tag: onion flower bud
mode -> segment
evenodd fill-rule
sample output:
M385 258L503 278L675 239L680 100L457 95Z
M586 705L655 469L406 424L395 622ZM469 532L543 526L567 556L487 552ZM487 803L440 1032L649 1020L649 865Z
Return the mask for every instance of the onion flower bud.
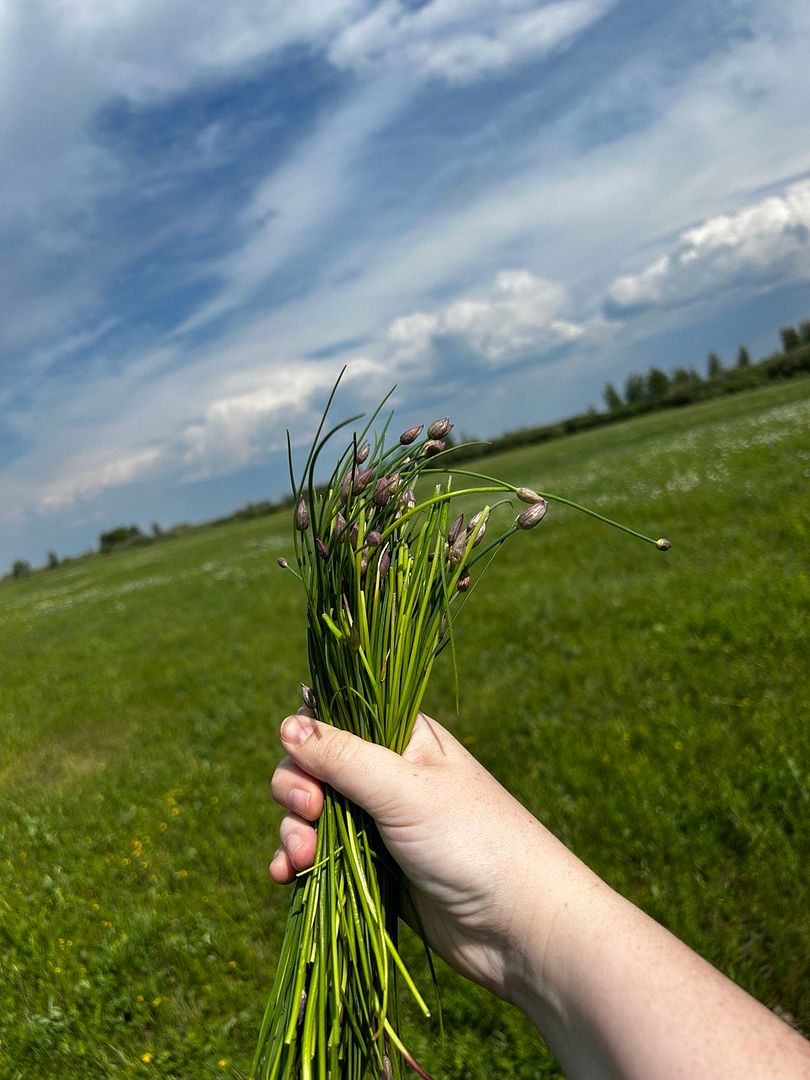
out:
M540 498L539 502L534 502L523 511L518 517L516 522L519 529L526 530L534 528L542 520L546 513L549 505L545 499Z
M329 559L329 549L325 542L319 538L316 538L314 542L316 550L321 558L325 561Z
M433 456L441 452L445 449L446 445L443 440L428 440L423 444L422 449L423 453L428 457Z
M390 568L391 557L387 545L382 551L379 558L379 574L381 579L387 578Z
M533 490L527 487L520 487L516 490L516 494L521 501L531 504L537 503L543 501L543 497Z
M401 445L410 445L420 435L425 425L419 425L410 428L401 434L399 440Z
M459 578L456 586L458 591L462 593L466 592L469 588L471 583L471 576L469 572L464 572Z
M390 478L386 476L382 476L376 481L372 496L372 503L378 507L383 507L389 500L391 496Z
M448 548L447 555L448 561L453 565L458 565L464 557L467 544L467 537L466 532L462 532Z
M666 538L659 538L656 542L656 547L662 551L666 551L670 550L672 546L671 541Z
M359 448L355 456L355 462L358 464L362 464L368 457L370 450L370 445L367 441L363 446Z
M403 493L401 502L404 509L407 512L414 509L416 505L415 496L413 491L409 486Z
M280 555L276 560L279 567L284 568L288 568L288 563L287 559Z
M295 515L295 525L298 531L304 532L308 529L309 523L309 512L303 498L301 498L296 506Z
M448 534L448 543L452 546L460 534L464 520L464 516L463 513L456 518L451 527Z
M470 521L467 528L467 537L475 535L472 546L477 547L483 539L486 532L489 516L489 511L482 520L483 511L479 511Z
M370 468L355 474L352 487L353 493L357 495L361 494L366 488L373 478L373 470Z
M332 524L332 536L333 542L341 542L346 537L347 523L341 512L338 512Z
M300 689L303 703L306 707L314 712L316 711L316 700L315 695L311 687L301 682Z
M434 421L429 426L427 430L427 435L429 440L439 440L443 439L447 436L454 426L450 421L449 416Z
M377 531L373 530L368 533L366 537L366 547L378 547L382 540L381 534Z

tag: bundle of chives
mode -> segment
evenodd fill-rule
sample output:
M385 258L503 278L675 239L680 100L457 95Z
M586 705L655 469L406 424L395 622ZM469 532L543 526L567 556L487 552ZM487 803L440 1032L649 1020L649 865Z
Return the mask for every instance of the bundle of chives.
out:
M321 436L340 377L327 403L300 481L296 483L290 452L290 474L294 495L294 536L298 570L278 560L303 583L307 605L307 639L311 686L301 686L305 702L321 720L401 753L407 745L437 656L453 639L453 620L468 597L474 567L517 531L534 528L546 514L549 499L565 503L667 551L668 540L654 540L561 497L520 488L474 472L453 470L476 483L454 491L449 475L418 503L415 492L418 479L447 472L436 464L446 450L445 439L453 426L448 417L406 430L391 447L385 443L390 417L372 443L366 441L387 397L343 451L325 487L315 487L315 468L326 443L341 429L362 418L355 415ZM362 1080L366 1077L402 1078L407 1066L422 1077L429 1077L403 1044L398 1025L398 988L401 980L427 1018L431 1012L398 952L398 899L403 881L368 815L335 791L326 788L313 867L297 877L275 979L262 1023L251 1073L253 1080ZM513 494L527 504L512 526L484 547L482 543L493 507L486 505L465 524L463 513L450 520L453 498ZM435 985L435 971L426 945L429 966Z

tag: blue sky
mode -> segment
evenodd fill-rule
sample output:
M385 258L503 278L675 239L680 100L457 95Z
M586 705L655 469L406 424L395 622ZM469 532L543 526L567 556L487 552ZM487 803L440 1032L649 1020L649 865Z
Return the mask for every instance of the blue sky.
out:
M402 426L450 411L460 431L483 436L599 404L602 385L651 364L701 363L710 347L731 358L742 341L758 356L774 348L778 326L810 317L810 10L804 0L553 0L381 0L117 1L0 0L0 564L83 550L111 525L203 519L285 490L284 427L303 445L338 369L349 364L341 404L347 413L373 405L395 380Z

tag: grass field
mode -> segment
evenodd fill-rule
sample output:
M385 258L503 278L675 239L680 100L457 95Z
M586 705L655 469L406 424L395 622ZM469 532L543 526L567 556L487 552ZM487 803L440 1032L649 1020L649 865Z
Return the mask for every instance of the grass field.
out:
M441 662L426 703L518 797L601 875L766 1003L809 1031L810 699L810 381L804 380L644 418L477 463L480 470L572 496L675 544L668 556L556 506L540 528L507 546L466 611L458 642L463 709L455 716L450 665ZM280 815L268 796L279 722L297 703L297 685L305 677L302 605L295 581L274 565L289 544L287 515L205 530L166 543L75 563L0 586L0 1077L4 1080L154 1076L202 1079L247 1073L289 897L266 877ZM414 1049L438 1079L559 1077L552 1057L519 1013L440 968L448 1040L410 1014L407 1029Z

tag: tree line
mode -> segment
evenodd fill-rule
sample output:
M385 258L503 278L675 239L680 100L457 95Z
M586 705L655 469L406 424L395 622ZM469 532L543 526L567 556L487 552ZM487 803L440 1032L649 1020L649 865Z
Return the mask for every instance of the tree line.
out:
M620 390L610 381L603 389L604 411L593 408L554 423L508 432L485 443L460 444L446 460L459 464L493 452L546 441L658 409L681 406L810 373L810 320L805 320L796 327L786 326L779 330L781 349L754 362L745 346L741 344L733 363L727 365L716 351L707 353L703 375L693 366L678 365L668 372L653 364L645 373L629 374ZM154 522L149 531L143 531L137 524L123 525L100 533L97 551L92 549L77 559L175 538L202 527L217 526L267 515L291 503L291 495L279 499L252 502L230 514L198 526L181 523L166 529ZM34 571L29 561L17 558L6 577L24 578ZM51 569L74 559L60 559L56 552L48 551L45 568Z

